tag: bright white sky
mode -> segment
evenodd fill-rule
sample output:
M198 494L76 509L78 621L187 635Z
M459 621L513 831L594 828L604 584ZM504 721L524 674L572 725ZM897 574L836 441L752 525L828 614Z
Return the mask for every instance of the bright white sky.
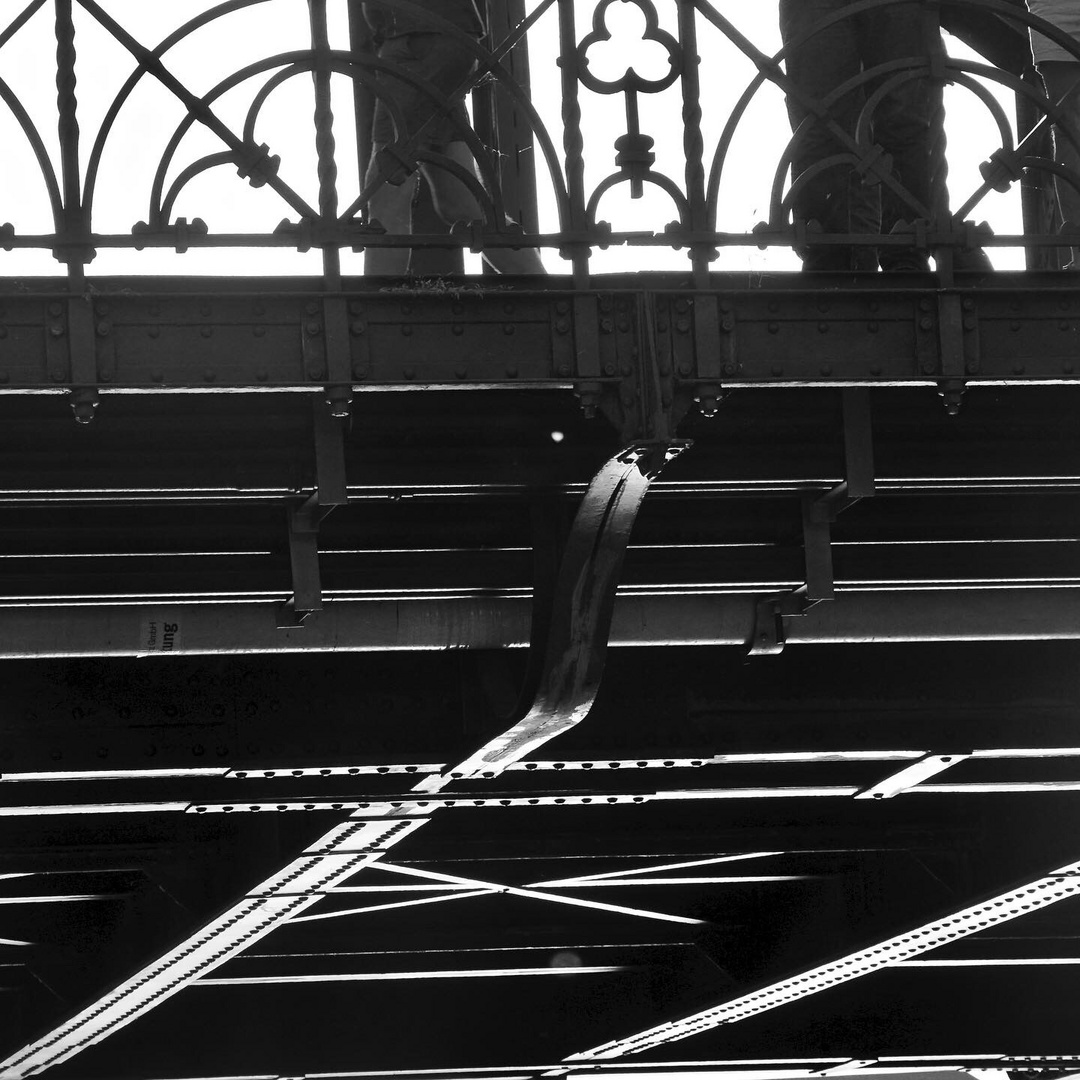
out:
M126 232L147 215L152 178L168 139L184 115L179 101L148 76L122 109L102 161L93 225L97 232ZM270 0L251 9L230 15L193 35L165 56L169 68L200 95L232 71L271 54L305 47L309 37L305 0ZM720 229L746 233L766 217L775 164L790 134L780 91L766 85L744 119L721 191ZM30 110L59 169L56 130L52 4L48 4L0 50L0 75ZM192 252L180 257L168 251L124 252L103 250L89 269L91 273L319 273L318 255L265 250ZM192 181L179 200L175 214L206 220L212 231L268 230L295 213L267 188L253 190L228 167L220 167ZM255 133L283 158L281 175L311 203L316 203L311 81L305 74L286 83L271 96ZM133 67L130 56L76 5L83 169L106 109ZM19 233L49 232L52 222L35 158L11 117L0 104L0 139L5 147L5 168L0 176L0 222L10 221ZM702 20L699 32L706 167L732 107L756 71L735 46ZM967 91L950 88L947 95L950 181L955 206L978 185L978 166L1000 145L990 115ZM590 53L591 70L600 77L617 78L630 62L644 77L659 78L666 69L666 53L654 43L642 48L643 18L634 3L611 7L613 42ZM622 94L606 97L581 90L588 190L615 169L613 139L626 129ZM678 84L662 93L640 96L641 130L656 139L657 165L682 186L681 96ZM559 71L554 63L557 27L554 7L543 16L530 36L534 100L561 154ZM209 0L101 0L102 6L148 46L209 5ZM618 229L661 231L677 214L667 195L647 186L644 199L631 202L624 186L606 194L599 215ZM767 53L778 50L777 0L716 0L716 7ZM346 80L334 77L334 93L343 207L358 193L350 93ZM596 272L685 268L686 254L663 249L622 247L594 254ZM795 269L798 264L791 252L750 248L726 249L714 267L725 270ZM1020 232L1019 191L989 197L975 215L1001 232ZM55 274L61 269L48 253L0 252L0 275ZM223 149L216 137L197 125L183 140L169 178L200 156ZM237 131L261 77L225 94L214 108ZM347 46L344 0L330 0L332 45ZM675 0L655 0L663 28L675 32ZM997 249L992 256L999 269L1022 266L1021 253ZM593 3L579 0L579 36L588 31ZM555 230L551 200L541 198L542 229ZM553 273L569 269L553 250L544 259ZM346 254L345 272L361 273L360 257ZM6 0L2 7L5 19L24 5ZM953 55L970 55L960 43L949 40ZM541 165L539 183L542 197L547 183Z

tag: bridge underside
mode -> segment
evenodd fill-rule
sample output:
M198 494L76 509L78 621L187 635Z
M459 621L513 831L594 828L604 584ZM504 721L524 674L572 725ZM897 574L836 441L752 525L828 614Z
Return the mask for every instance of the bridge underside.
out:
M813 1074L841 1067L1076 1069L1078 694L1080 584L1080 292L1060 276L1000 275L941 291L928 279L716 276L704 292L678 277L646 274L595 280L591 291L443 283L411 290L353 282L333 296L302 280L99 280L85 297L47 280L2 283L0 302L0 665L6 688L0 759L0 990L9 1006L0 1075L112 1078L339 1075L533 1076L639 1070L646 1063Z

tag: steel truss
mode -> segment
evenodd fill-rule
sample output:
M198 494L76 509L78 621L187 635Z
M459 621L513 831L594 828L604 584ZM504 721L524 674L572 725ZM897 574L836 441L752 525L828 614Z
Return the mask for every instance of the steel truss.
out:
M797 1077L932 1067L1076 1072L1075 1035L1053 1010L1075 998L1071 911L1080 865L1061 852L1079 782L1069 681L1080 631L1075 410L1080 291L1067 274L958 272L954 256L977 246L1025 245L1032 263L1051 265L1060 238L1031 214L1036 177L1063 173L1038 147L1058 108L1005 68L913 58L898 77L950 79L987 102L977 78L1015 89L1034 115L1019 141L1004 122L980 187L955 216L916 221L910 236L817 236L794 218L786 177L799 134L776 161L767 223L733 232L721 211L735 133L758 92L799 93L782 68L707 2L678 3L673 34L638 0L649 40L668 49L669 77L602 82L588 67L612 4L599 4L591 33L566 0L508 6L477 53L475 80L497 85L490 134L522 174L494 168L475 134L484 222L392 236L362 211L378 177L352 198L341 186L330 86L344 78L369 106L378 59L351 3L350 49L331 49L325 0L307 5L310 39L195 92L176 73L173 54L264 0L229 0L150 47L94 0L32 1L0 34L0 49L47 15L56 40L58 157L6 82L0 92L39 165L53 225L35 234L0 225L0 247L54 252L65 277L0 279L0 514L0 658L57 662L64 675L9 712L0 745L1 986L28 1002L0 1076L12 1080L60 1068L113 1077L164 1073L141 1033L163 1031L180 1073L200 1038L239 1076L238 1047L285 1077L576 1076L642 1071L780 1070ZM100 166L128 101L153 79L180 113L130 231L96 226ZM846 985L858 978L872 1005L909 979L928 1008L962 985L977 1005L916 1052L891 1032L831 1032L849 1054L800 1052L770 1020L826 1031ZM342 275L343 258L365 247L490 250L536 244L562 253L567 277L380 281ZM274 719L259 711L271 691L250 689L251 715L201 697L200 656L279 654L281 667L339 651L355 666ZM318 250L319 278L90 277L96 251L239 249ZM906 245L937 260L934 275L759 275L710 272L718 248ZM876 660L838 660L830 686L789 645L935 645L914 677L890 660L891 695L938 680L907 713L861 682L872 719L833 735L822 717L846 710L841 691ZM275 230L218 231L176 212L194 179L224 165L280 199L288 216ZM296 76L312 86L317 198L309 201L284 179L287 148L254 137L270 93ZM945 692L960 642L979 652L957 668L968 689L995 682L993 641L1047 649L1058 680L971 709ZM694 679L649 667L662 694L605 713L599 689L612 644L633 660L654 644L704 647ZM708 33L754 63L756 74L714 148L704 146L698 39ZM91 23L132 65L92 143L80 133L81 29ZM159 715L148 692L119 723L95 711L117 688L100 677L140 656L184 683ZM586 188L581 103L591 92L626 104L614 172ZM558 38L563 130L549 131L528 98L526 45L548 21ZM598 217L602 196L617 187L665 190L679 218L667 230L615 231ZM1023 979L1049 1019L1033 1034L997 1023L971 976ZM129 958L64 997L78 921L40 915L73 909ZM685 139L678 167L656 166L637 97L680 92ZM686 248L687 273L600 277L589 270L596 247ZM1025 236L995 237L966 220L984 195L1022 179L1029 189ZM557 228L544 233L524 195L524 232L508 226L502 211L538 181L522 163L536 148L557 206ZM430 709L427 656L461 650L460 709ZM991 16L1014 47L1034 20L1003 0L955 0L954 9ZM851 160L896 190L874 150L808 102ZM343 1015L378 1017L359 1068L354 1027L323 1038L330 994ZM333 749L330 704L359 697L374 683L387 695L339 724ZM220 98L263 80L240 128L223 121ZM241 881L216 908L184 863L198 860L201 876ZM721 644L747 658L752 675L710 677ZM778 700L754 681L760 666L800 675ZM211 133L216 150L191 162L179 153L190 129ZM424 1003L436 1050L398 1024ZM658 1060L668 1043L691 1038L686 1061ZM293 1046L273 1041L300 1015L305 1029ZM484 654L529 648L525 666ZM941 10L926 0L926 31L938 34ZM1033 929L1014 940L992 932L1012 922ZM165 905L173 936L148 931ZM383 653L416 663L380 674ZM68 679L92 683L73 706ZM557 758L535 756L558 736ZM243 1045L249 1013L261 1029ZM466 1051L451 1042L471 1022Z

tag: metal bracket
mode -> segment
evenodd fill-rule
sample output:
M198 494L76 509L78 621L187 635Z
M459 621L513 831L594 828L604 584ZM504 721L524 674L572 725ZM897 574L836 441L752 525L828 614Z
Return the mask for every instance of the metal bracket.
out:
M746 658L780 655L786 644L784 618L803 616L820 601L808 599L805 587L794 592L758 599L755 606L753 631L747 645Z
M306 319L301 330L302 347L305 370L308 378L314 381L324 381L326 399L332 418L347 419L350 414L353 378L351 348L352 327L347 302L344 297L332 296L321 301L311 300L305 306Z
M347 502L344 427L342 419L331 414L331 402L316 398L313 403L313 417L316 475L316 486L311 496L288 510L287 526L293 594L279 612L278 628L287 628L299 626L311 613L322 609L322 591L318 552L318 536L320 525L334 508Z
M785 646L783 618L803 615L819 602L835 598L831 537L831 526L839 514L864 498L873 497L875 489L870 391L862 386L842 389L844 445L845 449L845 480L821 496L805 495L802 504L802 519L805 571L805 586L791 593L757 600L753 631L747 646L747 657L778 655Z
M819 498L805 497L803 503L803 531L806 572L806 597L813 601L831 599L835 597L831 543L831 525L841 513L863 498L873 497L875 490L870 393L869 388L853 387L842 390L845 457L845 480Z
M67 306L67 323L71 393L71 404L77 423L86 424L92 422L99 400L97 385L98 379L94 314L90 298L83 296L69 298Z
M351 324L346 299L339 297L328 297L323 300L323 315L327 376L326 397L330 416L340 421L349 418L352 394Z
M695 299L693 309L694 346L698 383L694 394L702 415L710 418L716 415L719 403L723 396L722 374L735 374L738 368L735 335L735 319L732 300L728 298L715 299L700 296Z
M956 292L942 291L938 296L938 324L941 378L938 384L938 393L942 398L947 413L952 417L959 413L966 388L965 380L966 370L965 354L964 321L960 296Z
M579 380L574 387L575 394L579 399L586 418L594 417L601 403L603 385L600 381L601 373L598 298L590 295L578 295L572 299L574 356L573 369Z
M589 714L600 687L621 568L633 524L651 483L662 469L691 444L684 442L631 444L613 456L595 475L576 514L558 572L550 613L534 610L534 625L538 619L547 622L547 634L534 633L532 648L541 650L543 661L535 694L510 729L483 745L447 775L434 774L413 790L439 791L450 781L495 776L551 739L579 724Z
M778 598L757 599L754 615L754 625L747 651L747 657L773 656L781 653L786 645L783 621L780 614Z

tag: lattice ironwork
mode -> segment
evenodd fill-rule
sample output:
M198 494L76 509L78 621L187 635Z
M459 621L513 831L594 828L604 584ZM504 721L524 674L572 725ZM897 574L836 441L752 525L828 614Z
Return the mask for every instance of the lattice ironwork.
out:
M389 247L554 248L570 259L579 283L586 281L591 250L612 245L685 248L700 281L720 248L916 245L924 253L1000 245L1052 248L1068 239L1045 235L991 235L970 221L989 192L1006 190L1023 176L1056 176L1064 183L1080 182L1065 166L1046 157L1043 136L1047 117L1068 131L1069 117L1017 71L933 54L864 70L845 90L871 91L855 133L844 130L831 115L836 102L812 100L784 71L787 49L773 55L757 46L720 9L702 0L661 9L651 0L604 0L585 19L575 0L544 0L512 27L504 17L491 19L492 36L482 45L447 24L444 31L475 55L476 71L459 87L463 93L483 85L486 102L515 113L517 153L535 148L537 189L553 210L553 227L525 233L506 224L499 165L471 128L459 131L478 161L478 179L440 155L403 143L393 153L407 166L450 171L481 202L485 221L457 225L451 234L392 235L363 214L367 201L384 181L377 169L353 198L342 188L331 84L339 77L355 85L362 112L383 92L378 78L392 73L363 33L354 34L348 48L331 48L326 0L311 0L309 43L226 72L208 90L197 90L173 71L172 57L181 48L200 47L215 55L237 14L257 7L270 19L277 0L231 0L208 8L151 45L95 0L55 4L58 160L49 152L48 124L4 82L0 94L36 158L54 224L49 234L25 234L8 224L1 231L5 249L46 248L74 269L87 265L97 249L236 247L322 248L332 278L339 250ZM873 140L872 125L887 88L914 80L953 84L993 118L1001 143L988 152L979 188L958 198L955 214L934 214L901 184ZM145 83L158 83L183 110L179 124L145 139L147 153L159 155L151 188L124 192L128 204L147 208L126 234L94 227L103 158L110 152L118 125ZM911 235L816 235L792 217L793 201L821 170L838 164L852 165L903 202L913 225ZM780 91L811 115L772 163L768 219L739 233L723 215L725 185L733 173L763 166L740 158L748 118L759 97ZM1000 58L999 37L1007 37L1014 51L1032 25L1080 57L1078 44L1008 0L925 2L927 41L936 40L941 20ZM244 232L215 222L212 207L176 216L193 180L228 166L253 187L273 190L286 217L276 229ZM75 15L88 19L130 57L131 71L96 130L87 130L77 108L81 60ZM311 84L316 198L307 197L285 177L292 147L279 131L263 136L265 108L279 90L297 78ZM602 217L605 194L625 186L633 199L654 188L670 201L675 219L659 230L613 229ZM635 45L612 14L628 2L644 28L637 42L662 53L659 74L628 67L620 77L604 78L590 62L599 47ZM515 74L528 71L527 50L538 56L542 41L557 40L561 97L561 116L539 109ZM658 160L642 107L652 97L679 106L683 128L681 149ZM729 113L702 84L703 63L713 70L729 61L749 62L757 71ZM787 183L800 144L818 124L826 126L842 151ZM590 111L601 97L622 102L626 130L614 133L614 155L586 132ZM988 85L1016 94L1034 128L1016 141L1012 124ZM47 17L52 7L34 0L0 33L0 43L16 48L24 24ZM188 160L184 135L198 127L219 147ZM825 24L889 8L901 0L863 0ZM221 101L234 91L248 102L242 124L227 122ZM410 13L408 0L378 0L374 8Z

